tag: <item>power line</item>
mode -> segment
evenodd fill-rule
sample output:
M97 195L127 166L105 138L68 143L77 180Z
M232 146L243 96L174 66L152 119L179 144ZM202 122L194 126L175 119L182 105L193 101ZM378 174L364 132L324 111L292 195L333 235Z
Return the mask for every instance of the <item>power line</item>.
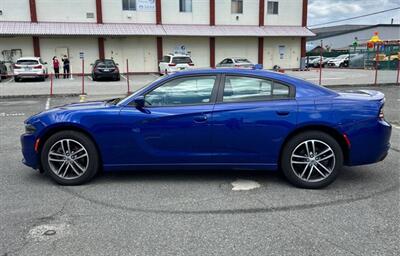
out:
M309 27L313 27L317 26L330 24L335 23L336 23L344 21L356 19L360 18L374 15L386 12L395 10L400 9L400 7L396 7L394 8L388 9L372 13L364 14L365 15L356 16L339 20L332 21L323 23L310 25Z

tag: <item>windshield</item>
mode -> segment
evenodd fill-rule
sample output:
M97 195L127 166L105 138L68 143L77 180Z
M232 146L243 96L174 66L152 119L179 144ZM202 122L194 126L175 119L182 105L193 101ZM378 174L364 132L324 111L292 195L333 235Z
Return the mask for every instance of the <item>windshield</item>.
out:
M235 59L235 62L238 63L246 63L251 64L251 62L247 59L242 58L240 59Z
M36 60L17 60L17 64L22 65L34 65L38 64L38 61Z
M131 97L133 97L139 94L143 91L150 85L155 82L159 81L163 79L165 79L169 76L161 76L156 79L146 84L141 87L136 91L124 98L119 99L119 101L115 104L122 104L129 103L131 101Z
M348 55L348 54L344 55L341 55L335 58L338 59L343 59L349 56Z
M103 60L105 61L101 61L97 62L97 66L103 68L108 67L106 68L115 67L115 64L113 60Z

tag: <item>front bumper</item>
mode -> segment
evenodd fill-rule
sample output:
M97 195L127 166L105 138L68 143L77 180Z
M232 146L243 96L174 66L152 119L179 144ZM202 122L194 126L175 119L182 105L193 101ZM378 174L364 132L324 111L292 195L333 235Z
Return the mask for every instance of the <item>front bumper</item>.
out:
M39 168L39 154L34 150L36 139L37 139L35 135L31 134L22 134L20 138L23 158L22 162L26 165L32 168L37 169Z

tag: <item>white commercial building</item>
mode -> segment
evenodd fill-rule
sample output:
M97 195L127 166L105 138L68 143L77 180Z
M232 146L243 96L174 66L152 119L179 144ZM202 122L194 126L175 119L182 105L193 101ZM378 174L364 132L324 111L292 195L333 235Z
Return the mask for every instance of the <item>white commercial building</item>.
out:
M305 37L314 35L306 28L307 12L307 0L130 0L0 0L0 60L11 62L21 56L38 56L50 63L53 56L68 55L71 61L72 72L80 72L82 54L85 61L85 70L90 71L90 64L99 58L113 58L120 66L121 72L126 72L126 64L128 59L130 72L157 72L159 59L165 54L173 52L176 48L184 46L197 67L214 67L218 62L227 57L245 57L255 63L262 63L266 69L278 65L284 68L299 68L301 56L305 55Z

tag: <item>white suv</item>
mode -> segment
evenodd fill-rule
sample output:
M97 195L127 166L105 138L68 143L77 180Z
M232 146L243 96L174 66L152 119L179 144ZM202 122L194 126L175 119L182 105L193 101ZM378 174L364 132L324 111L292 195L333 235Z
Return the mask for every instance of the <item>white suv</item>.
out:
M165 55L161 61L159 63L159 70L160 74L166 75L170 73L173 73L178 71L185 70L192 68L194 65L190 57L191 56L186 55L168 54L170 55Z
M47 65L46 67L47 63L42 61L39 57L22 57L24 58L19 58L13 66L13 71L15 83L21 81L21 79L26 78L37 78L41 80L43 82L48 75Z

